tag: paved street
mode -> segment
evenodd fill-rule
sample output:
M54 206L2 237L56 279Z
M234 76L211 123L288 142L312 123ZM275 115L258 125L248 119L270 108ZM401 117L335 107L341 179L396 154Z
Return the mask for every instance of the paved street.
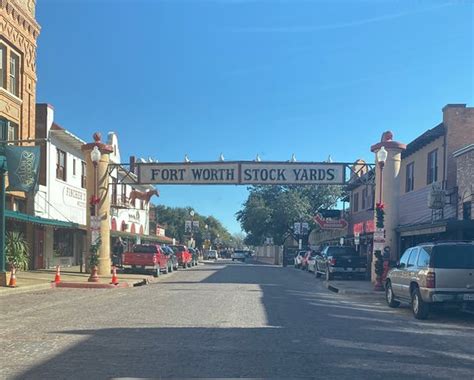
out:
M1 379L60 379L145 378L183 378L190 377L213 378L241 377L254 378L340 378L388 379L392 378L443 379L474 379L474 318L468 314L436 313L426 323L414 320L408 308L390 310L379 298L335 294L329 291L314 276L292 268L237 263L221 260L162 277L156 284L128 289L106 290L81 290L55 289L1 297Z

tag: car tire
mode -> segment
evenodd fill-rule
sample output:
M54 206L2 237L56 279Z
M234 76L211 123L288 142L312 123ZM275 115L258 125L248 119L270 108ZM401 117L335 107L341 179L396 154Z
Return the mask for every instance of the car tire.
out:
M172 265L168 268L168 272L171 273L173 272L173 266Z
M394 308L396 308L400 306L400 302L395 300L393 291L390 280L389 282L388 280L385 287L385 291L386 301L389 307Z
M153 272L153 277L159 277L161 273L160 272L160 268L158 267L159 268L155 268Z
M334 274L330 273L328 269L326 269L326 274L325 272L326 277L326 281L329 281L333 280L334 276Z
M429 313L429 305L422 300L421 294L418 287L415 287L412 291L412 304L411 302L412 310L413 314L416 319L422 320L427 318Z
M320 278L321 277L321 273L316 270L318 269L315 269L315 276L316 278Z

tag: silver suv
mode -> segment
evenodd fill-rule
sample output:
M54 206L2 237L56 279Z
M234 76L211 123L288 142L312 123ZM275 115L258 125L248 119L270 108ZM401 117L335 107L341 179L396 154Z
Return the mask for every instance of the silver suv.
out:
M426 319L433 304L450 304L470 308L474 306L474 242L441 242L439 243L428 243L407 249L402 256L398 265L388 273L385 285L387 302L390 307L398 307L402 301L411 303L413 313L416 319Z

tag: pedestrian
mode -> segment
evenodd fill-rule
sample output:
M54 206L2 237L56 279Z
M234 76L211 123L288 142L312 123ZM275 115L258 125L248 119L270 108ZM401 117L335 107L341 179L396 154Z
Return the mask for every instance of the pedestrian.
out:
M124 244L121 238L119 237L116 241L114 246L113 247L113 256L112 260L114 265L117 267L121 267L122 265L122 255L124 251Z

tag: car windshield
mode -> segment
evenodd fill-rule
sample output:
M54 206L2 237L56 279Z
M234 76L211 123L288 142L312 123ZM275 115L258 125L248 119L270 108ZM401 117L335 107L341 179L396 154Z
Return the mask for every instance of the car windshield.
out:
M134 245L133 252L136 253L156 253L157 251L157 247L153 245L136 245L135 247Z
M432 250L432 260L434 268L453 269L474 269L474 245L464 244L442 245L434 246Z

